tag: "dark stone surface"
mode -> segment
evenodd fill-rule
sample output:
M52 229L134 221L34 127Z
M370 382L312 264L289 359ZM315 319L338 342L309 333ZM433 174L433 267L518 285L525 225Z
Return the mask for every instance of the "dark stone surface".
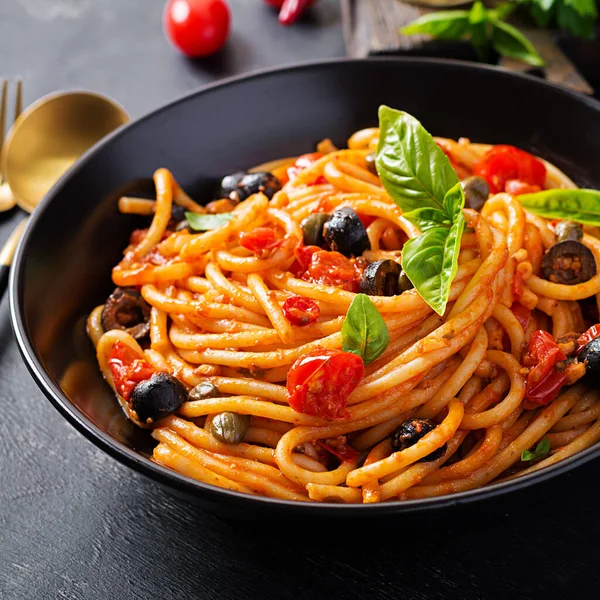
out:
M536 598L595 598L600 581L597 565L599 466L597 462L518 494L456 510L363 527L357 523L315 528L308 524L228 523L204 513L112 460L73 430L42 396L25 369L12 338L6 297L0 306L0 598L10 600L182 599L377 598L435 599ZM55 89L81 87L104 91L122 102L135 117L208 81L260 67L344 54L336 0L322 0L309 18L295 28L282 29L260 0L233 0L233 35L225 52L205 62L186 62L165 43L160 26L161 1L139 0L0 0L0 74L24 76L26 102ZM22 215L16 210L0 216L0 241L4 241Z

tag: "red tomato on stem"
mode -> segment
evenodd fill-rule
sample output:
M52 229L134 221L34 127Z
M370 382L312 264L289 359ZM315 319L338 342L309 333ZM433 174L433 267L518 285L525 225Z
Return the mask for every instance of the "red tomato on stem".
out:
M507 145L497 145L489 150L474 167L473 174L484 178L489 183L491 193L497 193L507 191L506 186L509 180L518 180L520 184L529 184L533 186L538 186L542 190L546 174L546 167L542 162L530 154L513 146Z
M563 372L555 370L555 365L560 362L566 360L566 355L561 351L552 335L545 331L539 330L532 333L529 340L528 349L523 361L526 366L531 366L527 379L525 398L534 404L546 405L556 398L567 377Z
M320 317L320 308L312 299L299 296L293 296L286 299L283 305L283 312L285 316L293 325L302 326L315 322Z
M347 403L347 398L358 385L364 374L364 367L362 359L357 355L337 350L317 349L297 359L288 373L287 382L287 398L291 407L298 412L327 419L338 420L348 418Z
M165 32L175 47L188 57L203 57L213 54L222 48L227 39L230 25L230 11L228 3L224 0L169 0L166 5L163 16L163 24Z
M108 363L117 392L126 400L128 400L137 384L150 378L155 372L152 366L133 349L129 346L121 341L117 341L113 346L108 359Z

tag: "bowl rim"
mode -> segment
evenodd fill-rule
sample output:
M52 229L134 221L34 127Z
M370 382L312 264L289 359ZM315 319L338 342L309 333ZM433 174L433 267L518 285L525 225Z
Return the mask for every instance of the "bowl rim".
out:
M390 63L431 66L442 65L450 69L469 71L488 71L508 80L523 79L536 86L567 96L600 112L600 103L592 98L580 95L566 88L526 74L510 72L498 67L450 59L415 57L373 57L357 59L343 57L324 60L306 61L289 65L266 68L230 77L202 86L127 123L109 134L80 157L76 163L60 178L38 206L29 220L16 250L9 282L9 301L11 322L20 352L28 369L39 388L66 420L95 445L120 462L155 481L193 497L216 503L223 500L226 505L261 510L272 509L278 513L286 512L288 516L351 517L379 517L391 514L420 512L467 504L525 488L566 472L591 460L600 455L600 443L555 464L521 477L470 490L437 497L372 504L350 504L301 502L249 495L213 486L187 477L152 461L106 433L72 403L48 373L36 351L25 320L23 291L25 266L28 246L35 233L36 227L47 207L61 192L66 182L108 145L131 128L138 127L147 120L192 98L245 81L279 74L332 67L359 65L366 63Z

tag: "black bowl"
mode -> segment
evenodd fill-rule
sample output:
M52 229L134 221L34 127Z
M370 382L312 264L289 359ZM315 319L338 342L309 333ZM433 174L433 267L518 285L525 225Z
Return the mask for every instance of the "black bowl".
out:
M233 79L199 90L123 128L90 150L55 186L32 217L17 253L11 279L11 316L20 349L36 381L55 407L80 431L103 450L134 469L222 514L250 516L268 515L338 517L379 516L452 506L501 494L562 473L600 454L598 445L552 467L514 481L440 498L370 505L307 504L252 497L196 482L149 461L153 439L127 421L100 374L84 330L85 316L112 291L110 273L139 218L123 216L117 213L116 199L124 193L142 193L154 169L167 166L192 197L209 200L216 182L223 174L280 157L312 151L316 142L326 136L341 145L358 128L376 125L378 107L382 102L415 114L435 135L494 143L510 143L539 154L566 171L579 185L600 188L600 104L538 80L492 68L450 61L409 59L375 59L330 61L268 71Z

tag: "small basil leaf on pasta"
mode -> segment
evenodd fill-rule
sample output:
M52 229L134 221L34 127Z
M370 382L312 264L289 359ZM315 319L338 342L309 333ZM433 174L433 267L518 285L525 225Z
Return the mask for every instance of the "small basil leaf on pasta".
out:
M516 59L533 66L544 66L545 63L533 45L518 29L507 23L499 20L492 20L493 24L492 40L492 44L494 48L500 55Z
M388 346L390 338L384 319L368 296L364 294L357 294L349 307L342 329L342 350L359 355L363 360L364 364L368 364L380 356Z
M543 191L519 196L519 200L524 208L533 213L549 219L565 219L589 225L600 225L600 191L585 189L551 189Z
M232 213L204 214L190 212L186 212L185 215L190 227L196 231L206 231L218 228L227 223L233 218Z
M380 135L376 158L377 169L382 183L387 191L403 212L424 208L443 210L443 202L447 191L459 182L458 178L449 160L426 129L422 126L420 122L408 113L381 106L379 110Z
M403 247L402 256L402 268L420 295L438 314L443 315L448 301L451 284L457 272L461 237L464 229L465 222L462 210L464 206L464 196L461 186L458 184L449 191L447 195L452 203L452 222L450 226L443 224L427 228L420 236L408 240Z
M438 11L427 14L417 19L399 30L402 35L427 34L434 36L439 39L452 40L459 39L469 31L469 11L463 10L451 10L449 11Z
M521 455L521 461L526 462L537 460L544 458L549 454L550 448L550 440L547 438L545 438L539 442L534 451L524 450Z

